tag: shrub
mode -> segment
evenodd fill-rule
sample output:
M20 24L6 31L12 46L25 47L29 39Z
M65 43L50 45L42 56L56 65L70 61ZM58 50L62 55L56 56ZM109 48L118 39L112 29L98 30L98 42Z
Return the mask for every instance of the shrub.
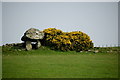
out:
M78 51L87 50L94 47L93 46L92 40L90 40L90 37L86 34L80 31L68 32L62 32L61 30L53 28L47 28L49 29L45 29L43 32L45 33L45 36L43 40L44 45L50 46L52 49L65 51L72 50Z

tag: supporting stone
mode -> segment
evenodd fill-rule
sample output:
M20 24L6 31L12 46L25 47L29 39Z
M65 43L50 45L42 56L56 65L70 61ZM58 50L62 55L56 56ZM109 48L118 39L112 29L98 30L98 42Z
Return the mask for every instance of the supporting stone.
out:
M36 46L37 50L41 45L40 41L38 39L37 41Z
M32 49L32 46L31 41L26 41L26 50L28 51Z

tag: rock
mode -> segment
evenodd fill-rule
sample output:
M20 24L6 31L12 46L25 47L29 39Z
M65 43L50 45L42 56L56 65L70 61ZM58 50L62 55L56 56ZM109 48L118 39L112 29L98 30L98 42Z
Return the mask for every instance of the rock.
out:
M92 52L92 50L88 50L88 52Z
M98 53L100 51L96 50L95 49L94 53Z
M36 46L37 50L41 45L40 41L37 41Z
M44 32L40 31L39 30L34 28L31 28L26 31L21 39L21 40L25 42L26 44L25 43L26 50L31 50L32 48L32 43L30 42L36 42L36 48L39 48L41 46L40 39L43 39L44 37Z
M26 50L28 51L32 49L31 41L26 41Z
M31 28L29 29L25 32L23 37L20 39L23 41L32 40L30 41L35 41L41 39L45 38L44 37L44 33L43 32L38 30L39 29Z
M82 53L84 51L79 51Z

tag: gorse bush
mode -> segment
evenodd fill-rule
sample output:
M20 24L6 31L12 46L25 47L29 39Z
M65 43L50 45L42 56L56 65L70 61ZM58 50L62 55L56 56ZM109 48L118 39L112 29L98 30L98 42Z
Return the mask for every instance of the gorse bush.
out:
M45 29L43 32L45 33L45 36L43 40L44 45L46 45L52 48L52 49L65 51L72 50L78 51L87 50L94 47L93 46L92 40L90 40L90 37L86 34L80 31L68 32L62 32L61 30L53 28L47 28L49 29Z

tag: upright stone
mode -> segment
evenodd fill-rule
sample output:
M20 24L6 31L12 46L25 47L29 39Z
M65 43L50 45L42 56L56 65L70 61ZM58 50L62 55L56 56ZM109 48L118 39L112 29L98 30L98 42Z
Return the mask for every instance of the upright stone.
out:
M36 48L38 49L41 45L40 41L38 40L36 44Z
M32 49L32 46L31 41L26 41L26 50L28 51Z

